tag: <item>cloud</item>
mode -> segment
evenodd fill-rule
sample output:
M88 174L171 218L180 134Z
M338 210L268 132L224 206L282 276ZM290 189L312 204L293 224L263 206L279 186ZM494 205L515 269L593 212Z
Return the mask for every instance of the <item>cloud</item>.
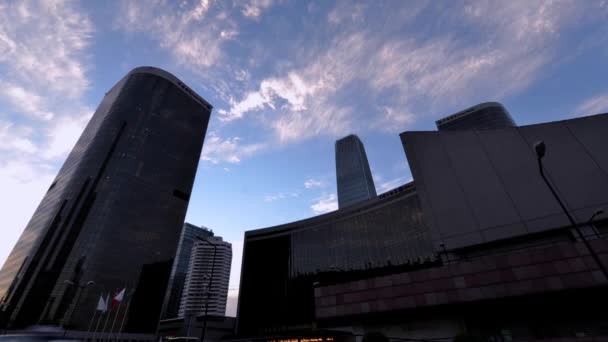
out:
M297 192L281 192L273 194L268 194L264 196L264 201L267 202L274 202L274 201L286 199L291 198L295 198L299 197L300 194Z
M43 157L49 159L58 159L66 156L73 148L93 114L92 110L85 108L81 108L81 114L72 115L70 116L66 115L54 121L48 130L47 136L48 140L46 147L43 153Z
M0 82L0 95L9 102L16 111L36 119L45 120L50 120L54 117L53 113L46 110L44 105L45 99L37 94L27 90L20 86L10 83L4 83Z
M24 82L30 88L34 88L38 91L56 93L73 99L78 97L88 89L90 83L86 76L86 64L82 61L87 58L83 53L89 44L93 29L91 21L76 8L72 2L62 1L41 0L15 2L4 5L0 9L0 63L6 64L10 72L11 78ZM22 88L16 87L12 89L12 96L20 97L20 92L29 93Z
M579 115L589 115L603 113L608 112L608 94L601 94L588 99L583 102L577 107L576 112Z
M377 186L377 192L379 193L383 193L398 187L399 186L403 185L407 182L405 177L398 177L396 178L382 182Z
M31 158L23 157L8 159L4 158L0 158L0 187L2 191L0 195L0 206L8 209L3 211L3 227L2 238L0 242L0 264L3 264L32 215L49 186L54 178L55 170L49 165L39 163Z
M0 4L0 108L4 108L5 112L0 121L0 188L0 206L12 209L3 214L3 238L0 242L0 263L5 259L51 183L57 171L57 163L68 151L81 129L75 129L71 121L90 111L83 103L82 97L90 85L87 73L90 56L87 52L94 30L90 20L74 1L27 0L16 2L4 2Z
M242 14L246 17L252 19L256 19L260 17L263 11L271 6L273 2L272 0L250 0L243 3Z
M324 187L326 186L325 182L312 178L308 178L304 183L305 188L308 189L319 188Z
M337 210L338 206L337 198L335 194L331 193L332 194L325 194L315 199L315 202L311 206L313 213L317 215L326 213Z
M438 117L477 102L503 98L522 91L538 79L551 64L562 57L560 38L569 34L585 15L585 23L599 23L602 16L594 15L592 6L584 6L579 2L534 2L514 1L509 3L486 2L468 2L446 11L442 18L446 23L440 27L425 23L423 18L415 15L425 9L425 4L405 4L399 7L367 4L345 14L340 3L329 13L326 25L320 24L318 30L324 32L327 39L295 51L294 60L260 81L253 91L245 92L241 99L230 101L230 108L222 111L222 120L229 122L252 115L274 131L278 141L284 143L295 142L321 135L335 137L350 131L371 130L404 131L422 116ZM457 34L461 29L475 34ZM431 13L436 9L426 8Z
M0 149L4 153L33 154L37 152L38 148L31 138L32 133L32 129L28 127L20 127L10 122L0 121Z
M243 158L249 157L265 149L267 145L262 143L248 144L242 144L240 137L233 137L223 138L219 136L217 132L209 132L206 136L201 158L203 160L215 164L222 162L236 164L240 163Z
M132 33L139 33L147 35L150 39L158 41L161 47L171 52L178 62L185 66L206 69L215 65L224 55L222 49L224 43L235 38L238 34L237 26L227 13L221 2L203 0L198 2L182 2L178 7L174 1L151 0L143 2L132 1L123 3L120 11L121 15L115 20L116 27Z

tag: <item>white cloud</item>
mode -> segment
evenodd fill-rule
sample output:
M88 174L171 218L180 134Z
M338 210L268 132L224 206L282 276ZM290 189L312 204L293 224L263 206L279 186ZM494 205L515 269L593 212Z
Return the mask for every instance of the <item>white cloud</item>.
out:
M46 147L43 153L43 157L49 159L54 159L64 157L71 151L90 119L93 113L90 109L84 108L82 110L82 114L71 116L64 116L59 119L54 121L52 126L48 130L47 136L48 140Z
M338 204L336 195L332 193L333 194L325 194L315 199L315 202L311 206L312 211L317 215L327 213L338 209Z
M32 128L21 127L9 122L0 121L0 149L5 153L15 153L32 154L37 152L38 148L31 138Z
M478 31L479 37L474 38L455 34L450 30L439 31L434 27L423 33L419 31L407 34L412 27L420 28L415 16L425 5L404 5L402 9L383 6L338 15L343 4L338 4L328 17L329 25L340 25L340 30L325 44L314 44L312 48L307 47L303 58L299 58L281 73L261 80L256 91L246 92L240 101L231 101L231 108L221 113L223 121L232 121L262 110L264 115L257 115L268 127L274 130L279 142L292 142L319 135L339 136L345 132L371 129L389 131L404 131L422 115L437 117L477 102L500 99L523 90L536 80L550 64L561 57L559 53L559 38L567 33L585 15L592 14L592 6L583 6L578 2L537 2L513 1L508 3L486 2L473 2L461 8L456 8L444 17L447 27L461 28L465 24L467 31ZM377 27L367 13L387 10L399 11L399 15L389 16ZM375 114L360 108L361 104L370 104ZM588 16L589 22L598 21L599 16ZM359 96L366 96L361 102Z
M128 32L147 34L150 39L157 40L162 48L166 49L183 65L190 67L206 69L216 64L224 55L222 49L224 42L235 38L238 34L238 29L236 25L224 10L221 2L216 6L216 1L200 1L193 4L184 2L177 9L173 1L152 0L143 2L125 2L120 10L121 14L115 22L116 26Z
M308 178L304 183L305 188L308 189L319 188L324 187L326 186L325 182L312 178Z
M404 177L398 177L396 178L382 182L377 186L377 191L379 194L393 189L406 183L406 178Z
M27 90L22 87L12 83L6 83L0 82L0 95L10 103L15 110L21 113L34 118L44 120L49 120L53 118L54 114L45 109L45 99L37 94Z
M253 19L259 18L263 11L270 7L274 1L270 0L249 0L247 1L243 1L243 7L241 13L246 17Z
M0 200L0 206L8 209L3 211L2 218L3 222L2 239L0 239L0 264L3 264L32 215L37 206L51 183L53 179L55 171L50 166L37 163L30 158L21 157L23 158L0 159Z
M608 112L608 94L601 94L596 96L595 96L586 100L579 105L576 110L576 114L581 115L589 115L603 113Z
M241 138L237 137L222 138L215 132L209 132L205 139L201 159L216 165L221 162L226 162L234 164L240 163L243 158L249 157L261 151L267 147L267 145L262 143L248 144L241 144Z
M291 198L295 198L299 197L300 194L297 192L278 192L280 193L268 194L264 196L264 201L267 202L273 202L278 200L282 200Z
M28 88L32 87L41 92L50 92L73 98L79 97L89 87L89 81L85 75L86 71L83 52L89 44L93 29L90 20L73 6L73 2L63 1L40 0L9 3L0 9L0 63L5 63L9 68L11 77L27 84Z

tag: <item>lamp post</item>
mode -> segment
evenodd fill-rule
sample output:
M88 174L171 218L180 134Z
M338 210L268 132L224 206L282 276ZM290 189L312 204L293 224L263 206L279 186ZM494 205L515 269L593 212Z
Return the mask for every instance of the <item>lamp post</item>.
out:
M210 292L211 292L214 274L214 270L216 261L217 249L217 245L211 242L207 239L204 239L200 237L197 237L198 240L203 242L213 247L214 252L213 253L212 265L210 274L210 278L207 292L206 297L205 309L202 335L201 336L201 342L205 342L205 337L207 325L207 321L209 302Z
M592 215L587 222L587 225L591 227L593 230L596 236L596 237L600 237L599 231L595 227L593 222L595 218L596 217L603 214L604 212L605 211L601 208L599 209L597 209Z
M68 280L64 280L64 284L68 286L75 286L77 289L77 294L74 303L69 312L68 319L64 319L63 322L62 326L64 326L65 328L66 322L70 323L72 315L78 304L80 300L83 290L91 286L95 285L95 281L89 281L84 284L77 284L72 281Z
M589 252L596 262L603 273L606 279L608 280L608 271L599 258L599 257L591 246L575 221L568 211L565 205L547 178L544 172L543 167L542 160L545 155L546 151L545 143L541 140L533 144L534 148L537 158L539 170L540 174L544 181L547 186L569 220L572 226L585 245ZM602 214L597 212L592 216L588 222L591 222L596 215Z

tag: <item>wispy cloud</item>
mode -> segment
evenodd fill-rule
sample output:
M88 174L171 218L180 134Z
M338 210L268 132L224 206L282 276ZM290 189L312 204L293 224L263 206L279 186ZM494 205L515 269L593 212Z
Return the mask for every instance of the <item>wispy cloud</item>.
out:
M380 182L377 187L377 192L379 193L383 193L387 191L391 190L397 187L405 184L407 179L406 177L396 177L398 178L391 179L387 181Z
M82 96L89 89L90 81L87 75L89 60L88 49L94 30L91 20L74 1L26 0L25 1L0 3L0 106L5 112L0 123L0 189L0 206L12 209L3 216L3 224L14 229L6 229L2 240L9 244L15 241L54 177L58 163L68 152L76 138L82 133L82 127L74 128L71 122L92 111L83 103ZM1 261L10 249L2 250Z
M224 138L219 136L217 132L212 131L207 134L203 148L201 159L216 165L221 162L236 164L240 163L243 158L249 157L265 149L267 145L262 143L242 144L240 137L232 137Z
M576 110L576 115L590 115L595 114L604 113L608 112L608 94L603 94L597 95L586 100L579 105Z
M256 90L245 93L240 100L231 101L230 108L220 111L223 121L234 121L254 114L274 131L279 142L293 142L320 135L338 136L344 132L369 129L396 131L404 130L422 116L437 117L476 102L503 98L526 89L559 57L559 38L567 34L583 15L590 22L601 20L601 16L593 15L593 6L582 6L580 2L534 2L514 1L509 3L486 2L467 2L455 6L441 15L447 26L477 31L475 39L424 23L414 15L421 12L425 4L406 4L399 7L365 4L351 7L347 15L336 6L336 10L329 13L326 26L320 25L319 29L335 33L326 44L315 44L307 48L290 68L261 80ZM384 18L381 22L370 20L370 12ZM397 10L399 15L387 15ZM333 29L337 25L341 30Z
M11 2L0 6L0 63L4 63L9 67L11 78L18 80L39 91L48 91L73 98L77 98L88 89L90 83L86 75L83 51L88 47L93 29L91 21L73 6L71 2L63 1L39 0L41 1L29 1Z
M299 192L278 192L280 193L268 194L264 196L264 201L267 202L273 202L278 200L282 200L292 198L296 198L300 196Z
M308 178L304 183L304 187L307 189L319 188L327 186L326 185L326 183L324 181L312 178Z
M243 2L242 14L246 17L253 19L259 18L263 11L270 7L274 2L271 0L248 0Z
M238 27L229 15L228 10L222 3L209 0L204 0L197 2L179 2L156 0L141 2L132 1L123 3L121 14L115 22L117 27L128 32L145 34L151 39L159 42L161 47L169 50L179 63L186 66L198 68L209 68L219 61L224 54L222 47L225 42L235 38L238 34Z
M311 206L313 213L317 215L326 213L337 210L338 208L337 196L333 193L329 194L325 194L315 199L313 204Z
M29 127L21 127L10 122L0 121L0 150L4 153L14 153L16 152L20 154L32 154L38 151L38 148L32 140L32 129Z

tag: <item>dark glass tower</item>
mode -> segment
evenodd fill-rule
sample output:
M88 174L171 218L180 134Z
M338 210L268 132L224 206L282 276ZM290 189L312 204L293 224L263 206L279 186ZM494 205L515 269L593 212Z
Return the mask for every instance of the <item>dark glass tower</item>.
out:
M477 105L436 121L436 125L439 131L456 130L473 130L494 129L512 127L516 126L514 121L504 106L497 102L485 102Z
M118 311L118 322L124 322L123 332L154 332L157 324L202 148L212 106L168 72L151 67L133 69L107 93L41 202L0 272L0 320L4 327L15 329L38 323L63 324L67 329L86 330L94 313L100 295L126 288L129 310ZM96 283L91 286L82 286L90 281Z
M212 231L204 227L198 227L189 223L185 223L182 230L175 259L173 265L165 299L166 303L162 317L166 319L178 317L178 313L181 299L192 252L192 247L199 238L205 239L214 235Z
M336 141L335 147L336 155L336 169L339 209L376 197L376 192L365 150L364 146L358 136L352 134Z

